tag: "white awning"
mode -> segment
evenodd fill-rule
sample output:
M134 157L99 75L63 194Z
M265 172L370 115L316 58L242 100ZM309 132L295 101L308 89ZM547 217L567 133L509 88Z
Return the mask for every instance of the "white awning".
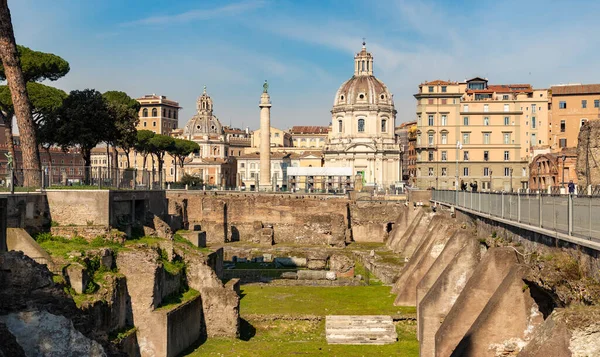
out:
M290 176L351 176L353 175L351 167L287 167L287 175Z

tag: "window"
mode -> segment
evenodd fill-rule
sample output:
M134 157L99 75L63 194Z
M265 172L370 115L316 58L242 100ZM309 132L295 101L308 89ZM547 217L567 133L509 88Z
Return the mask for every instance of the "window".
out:
M508 177L509 175L510 177L510 172L511 172L510 168L506 167L504 169L504 176Z
M510 118L508 117L504 117L504 125L506 126L510 125Z
M447 169L446 167L442 167L441 170L441 176L447 176Z
M441 136L441 143L443 144L447 144L447 133L442 133Z
M503 133L503 143L506 144L510 144L510 133Z
M486 144L490 144L490 134L492 133L487 132L485 133L483 133L483 143Z
M429 146L433 146L434 144L434 134L432 133L428 133L428 144Z
M560 130L561 132L565 132L566 130L566 122L565 120L561 120L560 125Z
M446 126L447 124L447 115L442 115L441 118L441 126Z
M504 104L503 108L504 112L509 112L509 104Z
M531 107L531 111L532 113L536 113L536 104L532 104Z
M142 116L144 117L148 117L148 109L146 108L144 108L142 112Z
M147 122L143 122L143 126L146 127L147 126Z
M600 108L600 100L596 99L598 100L594 100L594 108Z
M429 167L428 170L428 176L432 176L434 175L434 171L433 167Z
M434 91L434 86L429 86L428 89L429 93L433 93Z
M566 101L560 101L559 104L559 109L565 109L567 108Z
M489 126L489 117L484 117L483 120L483 125L485 126Z
M582 108L587 108L587 100L582 100L581 102Z
M504 151L504 161L509 161L510 159L509 151Z
M463 124L464 126L468 126L469 124L469 117L464 117L463 120Z
M417 134L417 139L416 137L417 141L416 139L417 142L417 145L420 145L421 143L421 135L419 134Z
M341 133L342 133L343 129L343 122L342 120L338 120L338 132Z
M463 144L469 144L470 138L470 134L468 133L463 133Z
M468 104L464 104L463 107L463 112L468 112L469 110Z
M441 151L441 161L447 161L447 151Z
M537 140L536 135L537 134L533 133L531 135L531 146L533 146L537 145Z
M488 167L484 167L483 170L483 176L487 177L488 175L489 177L489 169Z
M444 93L448 92L447 91L447 86L442 86L441 88L441 92Z
M434 99L428 99L428 103L429 105L433 105L434 103Z
M565 148L566 146L566 138L563 138L559 139L559 148Z
M463 170L463 176L469 176L469 169L468 167L464 167Z
M386 119L382 119L381 122L381 132L387 132L387 121Z
M156 122L154 121L153 123L153 127L156 127Z
M447 99L443 98L445 99L441 99L441 103L442 105L446 105L447 103Z
M419 113L417 116L417 125L420 126L421 124L421 116Z
M279 136L279 133L276 133L274 134L275 138L279 138L280 134Z
M429 151L428 154L428 161L433 161L434 159L434 155L433 151Z
M363 119L359 119L358 122L358 132L364 132L365 130L365 120Z
M537 123L536 117L532 117L531 120L531 127L532 129L536 129Z
M156 117L158 116L157 111L156 107L155 109L154 107L152 110L152 117Z
M481 90L485 89L485 83L479 82L472 82L468 84L468 88L470 89L474 89Z
M428 125L430 126L434 126L434 116L432 115L428 115Z
M488 104L484 104L484 112L489 112L489 105Z
M468 151L464 151L463 154L463 160L465 161L469 161L469 153Z
M509 100L509 95L503 95L503 100Z
M484 161L489 161L489 151L484 151L484 155L483 157Z

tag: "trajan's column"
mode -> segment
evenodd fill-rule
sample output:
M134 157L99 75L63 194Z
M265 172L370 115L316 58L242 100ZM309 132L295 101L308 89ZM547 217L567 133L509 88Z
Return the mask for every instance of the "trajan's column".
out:
M270 166L271 168L270 153L270 110L271 104L270 97L268 93L268 85L266 79L263 87L263 91L259 105L260 109L260 172L259 191L268 191L272 190L271 177L271 173Z

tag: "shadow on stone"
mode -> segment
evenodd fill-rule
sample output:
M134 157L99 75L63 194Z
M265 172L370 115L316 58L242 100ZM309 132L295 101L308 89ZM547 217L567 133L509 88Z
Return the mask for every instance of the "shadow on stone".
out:
M240 318L240 339L243 341L248 341L254 337L256 333L256 328L250 324L246 319Z

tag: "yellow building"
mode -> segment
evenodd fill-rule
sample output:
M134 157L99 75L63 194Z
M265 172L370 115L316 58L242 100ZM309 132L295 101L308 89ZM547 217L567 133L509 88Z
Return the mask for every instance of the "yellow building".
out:
M577 84L575 85L563 85L551 87L550 113L549 142L553 152L559 152L564 148L573 148L577 147L578 134L581 127L586 121L600 118L600 84L589 84L587 85Z
M158 134L169 135L171 131L178 127L178 112L181 108L178 102L169 99L165 96L152 94L136 99L141 105L139 116L140 120L137 129L140 130L150 130Z
M433 187L440 189L453 189L461 183L471 184L476 182L480 190L514 190L528 187L528 165L533 156L533 150L548 145L548 91L544 89L534 89L528 84L489 85L487 79L477 77L464 82L436 81L422 83L416 96L417 102L417 133L416 148L417 154L416 183L419 188Z
M292 136L288 132L274 127L270 127L270 147L292 147ZM252 132L251 137L251 147L246 149L246 152L250 153L251 152L256 151L256 149L260 147L260 133L261 129L257 129Z
M292 137L293 145L295 147L309 149L322 149L327 141L329 131L331 127L325 126L293 126L289 131Z

